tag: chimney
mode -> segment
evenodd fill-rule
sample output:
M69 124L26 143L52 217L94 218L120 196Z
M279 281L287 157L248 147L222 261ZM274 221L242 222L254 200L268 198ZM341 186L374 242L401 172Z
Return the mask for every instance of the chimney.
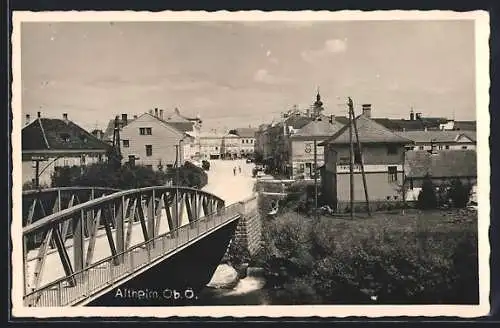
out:
M41 118L41 113L39 110L37 113L37 117L40 118Z
M163 109L160 109L159 114L160 112L160 119L164 120L163 119Z
M415 119L415 115L413 109L410 111L410 121L414 121Z
M122 114L122 126L123 126L127 125L128 121L128 118L126 113Z
M366 118L371 118L371 104L363 104L362 107L362 112L363 116L368 117Z
M30 122L30 114L26 114L26 120L25 124L28 125Z
M335 116L336 115L332 114L331 113L329 122L332 124L335 122Z
M155 117L158 117L158 108L155 108L154 112L155 110L155 115L154 113Z
M63 113L63 119L67 124L68 122L68 114L67 113Z

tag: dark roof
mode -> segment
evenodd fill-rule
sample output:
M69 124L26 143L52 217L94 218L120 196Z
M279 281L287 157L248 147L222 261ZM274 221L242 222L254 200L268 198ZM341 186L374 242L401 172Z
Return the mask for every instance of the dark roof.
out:
M438 151L437 153L433 154L427 151L410 151L406 153L405 167L406 175L412 178L423 178L427 174L434 177L472 177L477 176L477 156L475 150L452 150L450 151Z
M454 124L454 129L457 130L476 131L476 121L455 121Z
M293 127L295 129L300 129L313 120L311 119L313 118L301 115L292 115L288 117L285 120L286 125L289 126Z
M180 131L185 132L192 131L193 129L193 122L170 122L162 121L165 123L171 126Z
M443 118L427 118L423 117L425 118L411 120L401 119L378 118L374 118L373 120L391 130L396 131L409 131L418 130L431 129L438 130L440 124L443 124L447 122L447 119Z
M299 137L322 137L327 138L331 136L340 130L344 125L335 121L331 123L327 120L320 119L322 120L318 120L312 121L307 124L294 134L293 133L292 138Z
M415 131L395 132L398 134L417 143L429 143L433 141L437 143L448 143L455 142L459 136L464 135L474 141L476 140L476 135L475 131L466 131L444 130L431 130L427 131Z
M22 151L35 150L105 150L109 148L109 145L103 142L76 124L70 121L65 121L60 119L38 118L22 129Z
M373 120L363 115L360 115L355 119L358 132L359 140L362 143L388 143L411 144L412 141L402 137L391 131L387 128ZM329 138L325 143L332 144L349 144L349 124L346 124L336 133ZM353 127L353 140L355 140L355 132Z
M243 138L255 138L255 135L257 131L257 129L253 128L238 128L234 130L235 134Z

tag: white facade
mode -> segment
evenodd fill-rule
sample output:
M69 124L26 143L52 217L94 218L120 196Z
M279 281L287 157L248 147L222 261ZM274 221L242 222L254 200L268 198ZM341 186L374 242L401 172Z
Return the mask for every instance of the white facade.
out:
M214 134L208 133L199 133L200 157L204 159L219 158L221 154L222 150L223 139L223 135Z
M122 128L120 135L121 141L121 149L123 162L128 162L131 158L135 158L135 163L148 166L156 170L160 164L163 168L167 165L175 165L177 148L179 151L181 160L190 155L190 151L187 155L183 154L189 146L194 143L194 138L184 133L177 130L149 113L145 113Z

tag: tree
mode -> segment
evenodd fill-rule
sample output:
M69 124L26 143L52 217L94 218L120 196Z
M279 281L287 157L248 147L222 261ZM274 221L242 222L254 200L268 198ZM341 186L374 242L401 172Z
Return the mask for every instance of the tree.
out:
M452 181L450 193L450 197L452 200L454 207L459 208L464 208L467 204L469 199L469 195L470 189L463 185L463 184L460 179L457 178Z
M426 175L423 180L422 189L418 196L417 204L418 208L425 210L434 209L437 207L437 200L435 188L429 175Z

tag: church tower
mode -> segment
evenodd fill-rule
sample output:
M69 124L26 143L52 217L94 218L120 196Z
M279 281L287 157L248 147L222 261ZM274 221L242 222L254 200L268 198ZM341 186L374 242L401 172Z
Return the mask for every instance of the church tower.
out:
M319 86L317 90L316 100L313 105L313 118L315 119L319 117L323 111L324 110L323 106L323 102L321 100L321 96L319 90Z

